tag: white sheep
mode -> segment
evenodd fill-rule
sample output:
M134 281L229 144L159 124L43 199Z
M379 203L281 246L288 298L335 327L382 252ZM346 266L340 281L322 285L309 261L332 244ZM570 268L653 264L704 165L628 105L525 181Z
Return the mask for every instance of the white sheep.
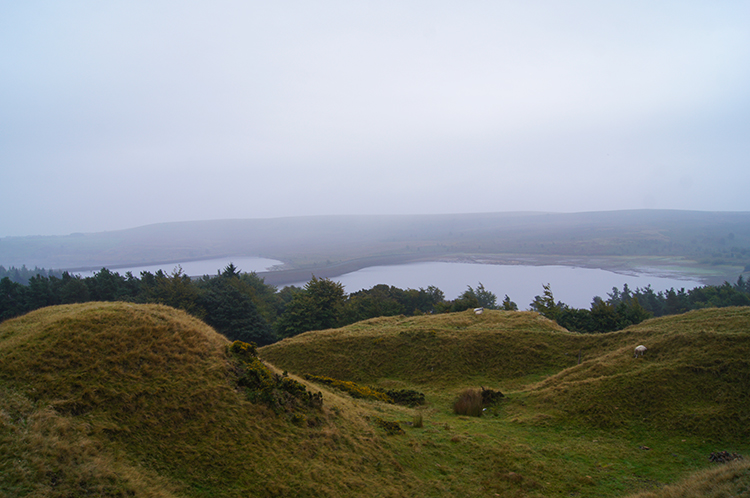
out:
M481 315L483 312L483 307L479 307L474 309L474 313L477 315Z
M634 357L635 358L640 357L638 356L643 357L643 355L647 350L646 346L640 345L635 348Z

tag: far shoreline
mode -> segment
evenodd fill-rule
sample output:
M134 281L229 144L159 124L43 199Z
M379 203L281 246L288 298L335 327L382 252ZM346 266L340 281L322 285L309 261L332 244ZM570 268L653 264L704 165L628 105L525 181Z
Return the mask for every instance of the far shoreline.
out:
M626 275L649 275L699 281L706 285L721 285L726 281L732 283L743 273L743 266L717 266L702 265L694 261L679 257L655 257L651 256L633 257L604 256L595 258L558 255L486 254L453 254L440 257L418 257L407 255L382 256L357 259L330 265L256 272L268 285L281 286L309 280L312 276L331 279L366 268L377 266L391 266L422 262L449 262L497 265L546 266L562 266L595 269Z

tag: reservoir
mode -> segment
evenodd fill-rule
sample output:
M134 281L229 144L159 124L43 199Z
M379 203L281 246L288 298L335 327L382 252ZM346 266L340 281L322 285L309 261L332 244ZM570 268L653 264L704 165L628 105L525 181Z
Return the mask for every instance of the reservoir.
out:
M446 299L455 299L470 286L476 288L480 283L497 296L499 305L506 294L523 310L528 308L534 297L543 293L543 285L550 284L555 299L575 308L589 308L594 296L605 298L614 286L621 289L625 283L633 290L650 285L655 292L667 290L671 288L688 290L703 285L700 281L683 278L678 275L666 275L646 272L627 274L604 270L556 265L535 266L531 265L504 265L452 262L421 262L397 265L368 267L330 279L343 285L347 294L383 284L404 289L416 289L434 286L442 290ZM207 260L124 268L109 268L123 276L128 271L138 278L142 270L154 273L160 269L169 274L179 265L185 274L192 276L215 275L222 270L231 262L243 272L264 272L283 262L271 259L252 257L233 257ZM91 276L94 272L80 272L81 277ZM292 284L300 287L305 285L305 281Z
M543 294L543 285L550 283L555 300L576 308L589 308L595 295L605 299L614 286L621 290L626 282L630 289L645 288L648 284L656 292L674 288L687 290L704 285L699 281L647 273L637 274L624 274L598 269L563 266L540 266L504 265L449 262L421 262L401 265L369 267L330 279L343 284L347 293L352 293L362 289L368 289L378 284L385 284L404 289L408 288L417 289L435 285L444 292L446 299L455 299L469 287L476 288L481 282L486 290L494 292L500 305L506 294L522 310L528 309L535 296ZM295 285L301 286L304 282Z

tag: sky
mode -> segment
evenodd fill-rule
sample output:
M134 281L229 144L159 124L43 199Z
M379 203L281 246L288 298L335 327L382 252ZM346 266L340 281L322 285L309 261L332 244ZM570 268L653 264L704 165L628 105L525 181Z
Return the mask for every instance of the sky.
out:
M750 212L750 1L440 1L192 1L188 0L0 1L0 236L53 235L123 229L161 222L216 219L351 214L411 214L528 211L573 212L647 208Z

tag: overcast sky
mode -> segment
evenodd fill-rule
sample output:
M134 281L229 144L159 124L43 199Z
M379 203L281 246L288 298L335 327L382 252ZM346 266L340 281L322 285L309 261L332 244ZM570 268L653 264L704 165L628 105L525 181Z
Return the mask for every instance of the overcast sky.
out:
M583 211L651 208L750 211L750 2L744 1L322 1L25 1L0 0L0 236L103 231L170 221L328 214L404 214L515 211Z

